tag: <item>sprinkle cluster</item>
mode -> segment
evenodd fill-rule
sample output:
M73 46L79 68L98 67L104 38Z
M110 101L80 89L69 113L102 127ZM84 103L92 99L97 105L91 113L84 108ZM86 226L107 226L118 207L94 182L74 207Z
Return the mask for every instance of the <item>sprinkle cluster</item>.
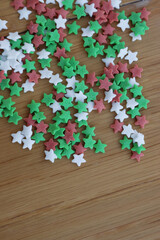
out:
M121 0L112 0L106 1L102 0L45 0L27 0L25 5L23 0L13 0L11 4L19 14L19 19L28 19L33 10L36 14L36 20L29 22L25 34L19 35L18 32L10 33L6 38L2 37L0 40L0 86L1 92L8 88L11 97L5 99L1 94L0 97L0 117L7 117L10 123L18 124L22 118L16 110L15 104L12 100L12 96L19 97L21 93L33 92L40 79L48 79L49 83L53 86L53 91L49 94L44 93L41 102L31 101L27 106L29 113L28 117L24 119L25 123L22 130L15 133L11 134L13 143L17 142L23 144L23 148L32 149L33 145L43 141L45 149L45 159L52 162L65 156L70 159L79 166L86 161L84 157L84 152L88 149L94 149L96 153L104 153L107 145L102 143L100 139L96 140L95 133L95 127L88 125L88 114L94 110L100 113L106 109L104 102L111 104L110 112L115 112L115 119L111 127L115 133L120 132L123 137L120 141L122 149L131 149L132 154L131 158L139 161L143 155L145 141L143 134L132 128L131 123L125 124L126 119L135 118L135 125L143 128L148 121L141 113L142 108L146 109L149 101L142 94L143 87L136 80L141 78L142 69L136 64L132 64L138 61L137 52L132 52L125 44L121 36L117 35L115 25L123 31L130 29L130 36L133 42L142 39L142 37L149 28L146 24L150 12L144 8L137 12L132 12L128 18L124 11L119 11ZM68 42L66 38L67 34L72 34L77 35L80 31L84 42L84 49L87 53L89 58L95 58L100 55L104 66L104 70L100 76L96 76L95 72L89 73L86 66L81 64L74 56L71 58L66 54L71 51L72 43ZM53 113L53 118L51 123L47 124L45 114L40 109L43 104L52 109ZM58 65L62 70L62 77L59 73L54 75L51 65L53 57L58 60ZM78 22L82 18L88 15L90 19L86 28L82 28ZM0 19L0 30L7 29L7 21ZM69 24L67 18L68 13L75 15L76 20ZM27 80L21 85L22 74L26 74ZM105 98L100 97L100 91L104 92ZM49 133L50 138L45 140Z

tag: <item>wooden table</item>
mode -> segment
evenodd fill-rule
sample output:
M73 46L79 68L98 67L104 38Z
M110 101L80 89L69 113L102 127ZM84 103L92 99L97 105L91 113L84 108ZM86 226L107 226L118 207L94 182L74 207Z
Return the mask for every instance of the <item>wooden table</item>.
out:
M159 99L160 83L160 39L160 1L156 0L148 1L133 1L125 0L121 9L125 9L127 14L146 6L152 13L148 22L150 29L143 38L143 41L132 43L128 35L129 29L123 36L127 44L132 51L138 50L139 64L144 70L142 78L140 82L143 87L143 95L151 101L148 110L143 111L150 123L142 131L145 136L147 150L140 164L130 158L130 152L121 150L119 142L121 135L113 133L109 126L113 122L114 114L109 112L110 106L106 104L107 109L100 114L91 113L89 117L90 124L96 126L96 137L109 145L105 154L96 154L92 151L88 151L85 155L87 163L79 168L66 159L57 160L55 164L44 161L43 144L35 145L32 151L23 150L21 145L11 143L11 133L18 131L23 125L15 126L7 123L7 119L0 119L0 219L0 240L81 240L160 240L160 179L159 175L160 169L160 127L159 123L160 115ZM87 60L82 44L82 38L70 36L68 38L73 44L70 56L75 56L82 64L86 64L89 71L94 71L98 74L102 73L103 67L100 58ZM38 101L42 98L44 86L47 94L53 90L47 80L42 80L35 88L35 92L24 94L19 98L14 98L18 112L24 117L28 114L26 106L32 98ZM17 31L21 33L26 30L26 21L18 21L18 14L9 6L10 0L0 0L0 18L8 20L9 32ZM54 73L61 72L54 58L52 65ZM44 109L50 122L51 119L51 111ZM84 19L79 22L85 27L88 22ZM2 33L8 34L8 30Z

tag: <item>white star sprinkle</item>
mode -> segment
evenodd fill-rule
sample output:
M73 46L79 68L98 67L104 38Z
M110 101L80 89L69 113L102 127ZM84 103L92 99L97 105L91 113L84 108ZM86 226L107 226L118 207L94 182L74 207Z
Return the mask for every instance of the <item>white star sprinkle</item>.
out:
M56 24L56 26L58 29L61 28L65 29L66 28L65 24L67 21L68 20L61 17L63 16L59 15L57 19L54 19L54 20Z
M49 52L44 49L39 52L37 52L38 58L39 59L48 59L48 58L50 54L50 52Z
M6 25L8 22L8 21L0 19L0 31L3 29L8 29Z
M111 4L114 8L119 9L120 7L120 5L122 1L120 0L111 0Z
M82 37L92 37L94 33L95 32L91 30L90 27L91 26L89 26L85 28L81 28L81 29L83 33L82 32Z
M24 89L24 93L28 92L31 91L29 92L34 92L34 88L33 88L35 84L36 83L30 82L28 81L30 80L26 80L26 82L22 84L22 88Z
M75 98L76 96L75 102L82 101L80 102L84 102L84 100L88 97L84 94L83 93L81 90L79 93L75 93Z
M80 6L84 6L84 4L88 3L88 0L76 0L75 4L79 4Z
M88 113L87 112L83 112L81 113L77 113L73 115L78 118L78 121L85 120L89 119L88 118Z
M117 25L120 29L121 27L121 29L124 33L125 30L130 28L129 24L127 23L129 23L129 19L124 19L126 20L122 19L121 19L119 24Z
M128 53L128 55L124 58L129 61L129 64L131 64L135 61L139 61L138 60L137 56L138 52L133 52L129 50Z
M23 129L21 133L26 139L31 138L33 132L32 131L32 125L27 126L23 125Z
M141 35L139 35L135 36L134 32L133 32L128 35L132 37L132 40L133 42L137 40L142 40L142 39Z
M22 37L17 33L19 32L10 33L12 32L10 32L7 38L11 40L16 41Z
M132 86L127 89L132 88L133 88L135 84L136 85L139 86L139 85L138 81L137 83L135 77L131 78L130 78L129 82L131 85Z
M123 106L118 102L112 102L112 108L109 110L112 112L116 112L117 115L122 108L123 110Z
M122 59L124 58L124 56L128 54L128 47L125 48L120 50L119 54L116 56Z
M129 125L123 125L123 131L120 133L123 135L125 135L129 138L132 136L130 135L134 133L134 131L131 125L132 124L127 124Z
M105 96L104 101L108 101L108 103L112 101L112 99L117 95L115 94L114 94L112 89L108 90L110 91L105 91Z
M133 138L133 143L137 143L138 147L142 146L141 145L145 144L144 137L144 135L140 133L139 134L136 130L132 135L131 133L132 140Z
M33 145L35 142L35 141L29 138L27 139L23 139L22 141L24 145L23 144L23 149L29 148L27 149L31 150Z
M66 79L67 83L67 86L65 87L75 89L75 83L79 81L77 80L76 79L74 75L72 78L68 78Z
M78 154L73 154L74 158L72 161L72 163L78 164L77 165L79 168L83 162L84 164L86 161L84 158L84 154L76 155Z
M25 19L28 20L29 18L30 13L31 15L31 11L29 10L25 7L22 9L18 10L19 16L20 21L21 19Z
M54 152L53 149L48 150L50 151L45 151L45 160L48 160L52 162L53 164L56 158L57 160L57 156Z
M24 139L24 135L22 135L21 131L19 131L16 133L11 134L11 135L13 139L12 138L12 143L17 143L21 144L22 142L23 137Z
M115 119L119 119L120 121L121 122L125 121L123 120L129 117L128 116L126 113L126 109L125 109L121 111L120 111L115 118Z
M49 106L52 110L53 112L54 113L58 111L62 111L60 110L62 109L59 103L55 100L55 102Z
M114 66L115 65L114 62L115 58L110 57L110 58L107 57L101 60L105 63L106 67L108 67L111 62Z
M55 74L57 75L52 75L51 79L50 77L49 83L54 84L56 87L58 83L62 82L62 80L59 76L59 74Z
M41 79L43 79L47 78L48 79L52 77L53 71L49 70L47 69L49 68L44 68L43 70L39 70L39 72L41 75Z
M135 101L135 98L131 98L133 99L128 99L127 101L126 108L129 108L134 109L139 103Z
M91 17L92 17L94 12L97 12L97 8L96 10L95 5L94 3L90 4L86 4L85 7L86 7L85 12Z

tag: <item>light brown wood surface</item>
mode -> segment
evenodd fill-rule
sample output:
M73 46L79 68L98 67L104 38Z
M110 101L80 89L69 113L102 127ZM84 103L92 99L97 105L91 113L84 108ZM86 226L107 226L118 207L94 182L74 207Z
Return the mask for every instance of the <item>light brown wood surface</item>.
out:
M139 64L144 70L142 77L139 81L143 88L143 95L151 101L147 110L142 111L150 122L142 131L145 135L146 149L145 155L140 163L130 159L130 151L121 150L119 142L121 135L113 133L109 126L113 122L114 114L109 112L110 106L106 103L106 110L99 114L94 112L89 115L90 125L96 126L96 137L101 139L108 147L105 154L96 154L92 151L87 151L85 155L87 163L79 168L66 159L58 160L53 165L48 161L44 161L43 144L35 145L32 151L22 150L22 145L12 144L10 134L20 129L23 123L16 127L7 123L7 119L0 119L0 240L119 240L160 240L160 145L160 109L159 105L160 89L160 12L160 1L156 0L148 1L129 1L125 0L123 8L128 14L145 6L152 12L148 22L150 29L143 37L143 41L132 43L128 35L129 29L122 37L132 51L138 50ZM89 71L95 71L99 75L102 71L104 65L100 62L101 58L87 60L87 55L82 46L83 40L79 37L68 36L68 40L73 43L70 56L75 56L82 64L86 64ZM35 92L24 94L19 98L14 98L18 112L24 117L28 115L27 105L31 99L41 100L43 93L43 88L47 88L45 93L50 93L52 88L46 80L41 80L35 88ZM26 28L26 21L19 22L17 13L9 6L10 0L0 0L0 18L8 20L9 31L23 32ZM56 66L57 62L53 59L52 68L55 74L61 69ZM44 109L50 122L52 116L51 111ZM84 26L88 23L84 19L79 22ZM7 34L8 30L2 33Z

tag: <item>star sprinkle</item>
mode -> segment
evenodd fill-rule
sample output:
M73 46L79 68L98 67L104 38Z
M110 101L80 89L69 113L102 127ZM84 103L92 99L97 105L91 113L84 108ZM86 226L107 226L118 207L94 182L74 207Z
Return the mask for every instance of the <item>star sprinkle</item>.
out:
M22 84L22 88L24 89L24 93L28 92L31 91L29 92L34 92L34 88L33 88L35 84L36 83L29 82L29 80L26 80L26 82Z
M115 132L113 133L122 132L124 123L119 121L116 119L115 121L111 126L111 127L114 131Z
M84 158L84 154L83 153L81 154L77 155L79 154L73 154L74 159L72 161L72 163L78 164L77 165L79 168L83 162L84 164L86 161Z
M6 23L7 25L8 21L0 19L0 31L3 29L7 29Z
M121 120L119 121L122 122L123 122L125 118L126 120L128 117L128 115L126 113L126 109L125 109L121 111L118 111L120 112L116 115L115 119Z
M119 24L117 25L120 29L121 27L121 29L124 33L125 30L130 28L129 24L127 23L129 23L129 19L124 19L126 20L122 19L121 19Z
M32 135L32 125L28 126L23 125L23 130L21 132L22 135L27 139L31 137Z
M121 134L125 135L129 138L132 136L130 135L134 133L134 131L132 127L131 124L127 124L129 125L123 125L123 130Z
M128 53L128 55L124 58L129 61L129 64L131 64L135 61L139 61L138 60L137 56L138 52L133 52L129 50Z
M134 36L136 35L132 32L133 33L131 33L128 35L132 37L132 40L133 42L137 40L142 40L142 39L141 35Z
M120 7L120 5L122 1L120 0L111 0L111 5L115 8L119 9Z
M18 10L19 16L20 21L21 19L25 19L28 20L29 18L30 13L31 15L31 11L29 10L25 7L22 9Z
M87 4L85 5L86 9L85 7L85 11L91 18L93 15L93 13L97 12L97 8L96 10L94 3L90 4Z
M16 142L20 144L21 144L24 137L24 134L23 136L21 131L19 131L16 133L11 134L11 135L13 139L12 138L12 143L16 143Z
M136 120L135 125L137 125L141 127L142 128L144 128L145 125L149 123L149 121L147 121L145 115L143 116L139 117L141 116L136 116Z
M61 28L65 29L66 28L65 24L67 21L68 20L61 17L63 16L59 15L57 19L54 19L54 20L56 24L57 29Z

